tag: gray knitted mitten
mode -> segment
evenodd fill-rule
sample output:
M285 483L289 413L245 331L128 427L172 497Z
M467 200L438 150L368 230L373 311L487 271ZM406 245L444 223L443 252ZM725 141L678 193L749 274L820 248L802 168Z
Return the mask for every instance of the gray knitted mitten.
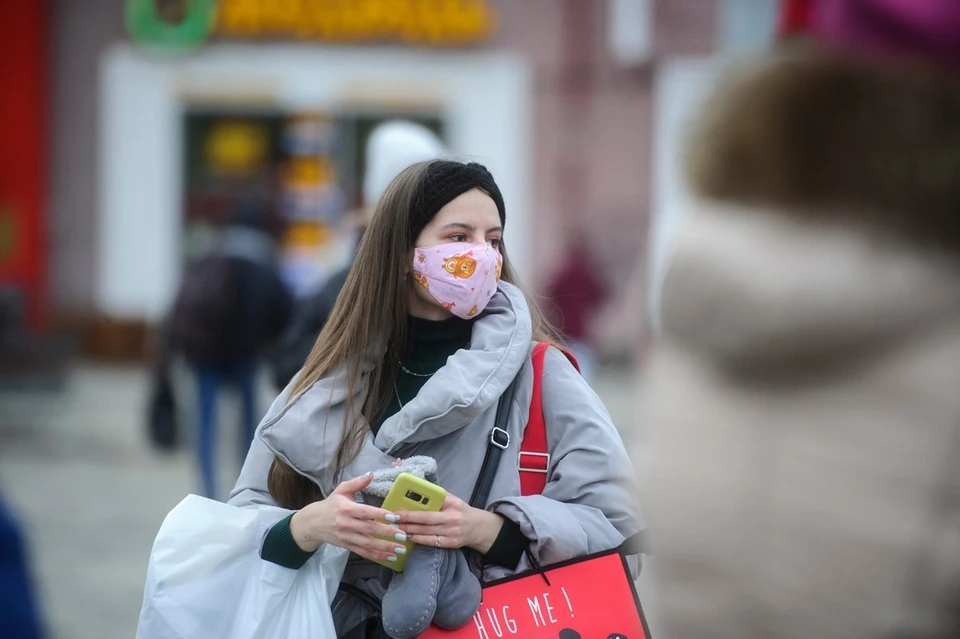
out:
M425 456L413 456L401 461L400 466L381 469L374 471L374 478L370 485L362 491L365 493L382 498L386 498L394 482L400 474L405 472L436 484L437 463L433 458Z
M404 572L393 574L382 603L382 618L384 629L394 639L411 639L423 633L432 622L443 628L457 628L468 623L481 604L481 583L470 569L465 555L458 549L447 549L416 545L407 560ZM404 471L436 483L436 461L429 457L419 456L406 459L397 467L375 471L373 481L364 492L385 498L397 476Z

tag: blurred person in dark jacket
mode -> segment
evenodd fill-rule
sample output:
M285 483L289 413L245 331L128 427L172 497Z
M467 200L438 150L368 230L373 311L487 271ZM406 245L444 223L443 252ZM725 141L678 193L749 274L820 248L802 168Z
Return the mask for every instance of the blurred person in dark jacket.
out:
M377 125L368 139L366 151L367 165L364 177L363 190L364 209L360 212L361 224L365 227L376 204L394 177L407 167L418 162L440 157L444 152L444 147L436 135L425 127L408 121L394 120ZM353 261L333 274L320 290L297 304L289 325L281 337L273 354L272 364L274 383L279 390L283 389L301 369L328 317L345 282Z
M266 199L252 198L243 201L224 228L213 250L186 268L168 323L170 351L182 353L197 374L198 428L197 448L204 494L216 499L216 477L217 401L222 387L232 387L239 392L242 405L241 432L239 450L242 463L260 417L256 405L256 383L259 357L280 335L290 318L292 299L278 272L276 260L276 236Z
M6 639L39 639L42 635L38 611L34 595L34 590L29 570L27 550L21 528L11 512L0 497L0 635Z
M555 324L577 360L582 374L588 382L592 382L594 366L594 348L590 325L600 306L607 298L607 287L600 275L590 250L589 240L580 232L569 241L562 260L545 293L551 302Z
M662 632L671 639L941 639L960 637L960 143L960 3L953 0L827 0L811 3L809 30L814 37L743 68L722 86L704 111L689 159L690 181L699 198L676 238L663 292L663 335L646 376L645 400L652 429L642 451L656 568Z

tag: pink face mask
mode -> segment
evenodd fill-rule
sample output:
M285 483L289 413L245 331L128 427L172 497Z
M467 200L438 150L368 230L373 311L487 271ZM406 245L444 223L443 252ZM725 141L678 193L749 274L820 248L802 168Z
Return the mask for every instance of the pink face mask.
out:
M425 288L434 299L453 314L464 319L472 318L484 310L496 291L501 272L502 258L498 250L487 244L469 244L459 242L440 245L414 248L413 260L413 279Z

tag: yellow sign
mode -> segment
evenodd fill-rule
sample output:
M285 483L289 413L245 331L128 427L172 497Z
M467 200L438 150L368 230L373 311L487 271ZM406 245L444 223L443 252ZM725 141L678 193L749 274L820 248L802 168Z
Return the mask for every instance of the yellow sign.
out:
M307 248L314 248L323 244L333 237L331 231L325 226L321 224L310 222L301 222L292 224L287 228L283 240L283 244L288 248L302 247Z
M314 187L326 185L332 183L336 177L334 168L329 158L321 156L306 156L289 159L283 169L284 183L291 188Z
M205 152L208 163L216 170L226 173L245 173L255 168L265 160L268 152L268 142L266 132L260 127L250 123L239 121L226 121L216 125L209 134L205 144Z
M396 42L413 45L456 46L475 44L488 39L497 28L498 16L487 0L220 0L214 34L221 37L244 38L294 38L341 43L378 42Z

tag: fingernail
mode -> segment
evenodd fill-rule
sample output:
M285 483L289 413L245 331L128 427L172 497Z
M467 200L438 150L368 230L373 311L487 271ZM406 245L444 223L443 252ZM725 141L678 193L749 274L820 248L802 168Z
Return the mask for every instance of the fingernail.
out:
M400 521L400 517L399 515L390 513L385 516L386 521L391 522L398 522Z
M405 547L403 547L399 546L395 548L395 553L398 555L402 555L406 553L407 552Z
M387 561L390 562L396 562L398 557L391 555L387 557Z
M407 536L404 532L399 532L395 534L395 539L402 542L407 540Z

